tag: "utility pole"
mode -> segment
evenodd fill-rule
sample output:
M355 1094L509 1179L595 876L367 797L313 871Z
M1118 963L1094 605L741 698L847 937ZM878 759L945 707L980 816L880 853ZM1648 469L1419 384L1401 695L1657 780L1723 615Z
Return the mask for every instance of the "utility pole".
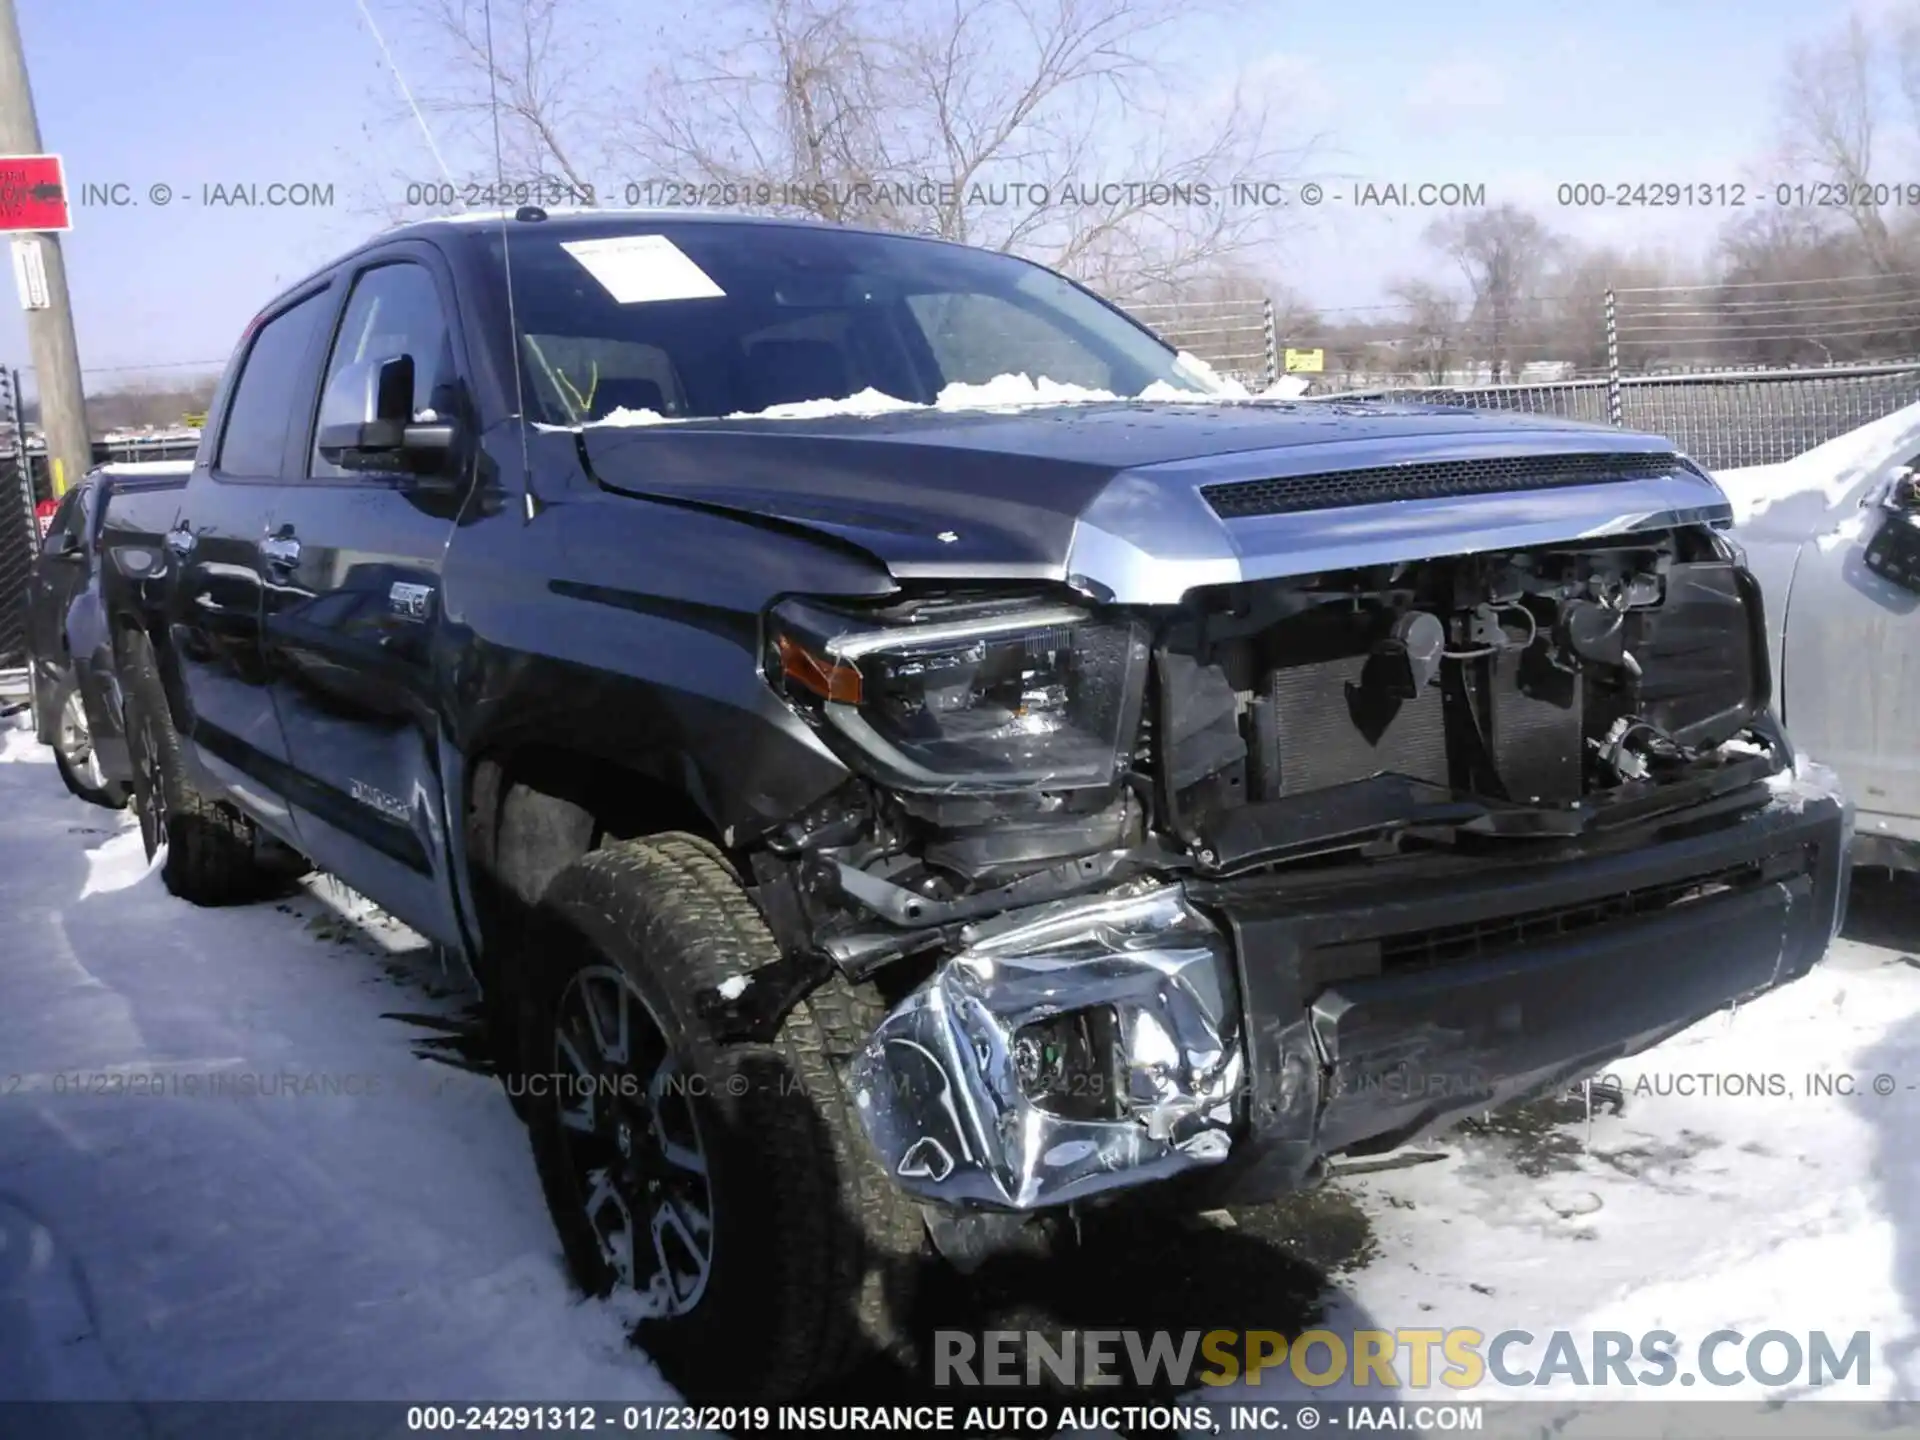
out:
M60 235L42 232L32 237L40 248L49 300L48 308L27 310L26 320L40 412L55 495L62 493L91 468L92 444L85 416L84 393ZM0 155L41 153L41 145L14 0L0 0Z

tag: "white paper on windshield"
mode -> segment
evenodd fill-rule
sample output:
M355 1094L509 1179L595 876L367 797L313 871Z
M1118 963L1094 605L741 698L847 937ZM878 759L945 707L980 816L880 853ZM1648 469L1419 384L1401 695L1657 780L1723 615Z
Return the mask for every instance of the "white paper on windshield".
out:
M666 237L659 235L638 235L563 242L562 248L592 274L619 305L703 298L723 298L725 293L700 267Z

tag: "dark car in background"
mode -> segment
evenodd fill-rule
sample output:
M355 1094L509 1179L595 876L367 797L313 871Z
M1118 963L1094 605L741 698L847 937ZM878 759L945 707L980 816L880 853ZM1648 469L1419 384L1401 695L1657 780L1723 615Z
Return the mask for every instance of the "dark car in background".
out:
M108 464L90 472L61 498L39 546L27 588L28 665L33 695L33 719L37 737L54 749L58 771L69 789L83 799L112 808L123 808L130 796L130 780L108 629L98 581L102 557L101 534L109 492L123 487L144 488L179 486L191 471L191 461Z

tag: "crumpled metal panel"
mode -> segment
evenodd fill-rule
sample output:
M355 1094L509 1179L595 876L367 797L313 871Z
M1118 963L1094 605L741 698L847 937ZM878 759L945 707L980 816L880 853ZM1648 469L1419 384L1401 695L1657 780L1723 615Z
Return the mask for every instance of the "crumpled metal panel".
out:
M1228 942L1176 884L1129 896L1062 902L979 927L970 942L884 1020L852 1065L852 1090L869 1138L890 1173L906 1191L929 1201L1020 1210L1056 1205L1218 1162L1227 1156L1244 1067L1239 1006ZM1022 1091L1013 1054L1014 1036L1025 1025L1092 1006L1110 1006L1118 1017L1123 1120L1070 1119L1041 1110Z

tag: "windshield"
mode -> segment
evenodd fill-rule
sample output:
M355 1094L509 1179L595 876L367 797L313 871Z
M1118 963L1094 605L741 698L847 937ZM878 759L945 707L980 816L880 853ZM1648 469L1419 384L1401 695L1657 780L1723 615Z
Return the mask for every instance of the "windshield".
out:
M725 417L803 402L835 401L873 391L902 403L932 404L952 385L982 385L1011 375L1073 388L1062 399L1093 392L1132 396L1154 386L1207 394L1171 350L1130 320L1051 271L1008 256L931 241L807 226L697 222L653 224L614 234L517 224L507 239L528 414L537 421L572 425L628 410L679 418ZM503 237L493 228L484 235L494 265L499 265Z

